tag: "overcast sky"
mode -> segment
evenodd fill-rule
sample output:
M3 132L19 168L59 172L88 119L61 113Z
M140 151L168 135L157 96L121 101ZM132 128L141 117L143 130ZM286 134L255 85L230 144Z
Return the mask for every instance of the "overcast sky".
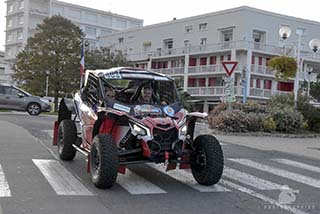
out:
M301 1L289 0L223 0L219 1L215 0L198 0L193 2L189 1L160 0L159 1L145 0L136 0L138 1L128 0L62 0L65 2L71 3L93 8L142 19L144 20L144 25L148 25L172 20L174 17L178 19L217 11L242 6L248 6L283 14L316 21L320 21L320 0L305 0ZM4 50L5 38L5 25L6 5L4 0L0 0L0 50Z

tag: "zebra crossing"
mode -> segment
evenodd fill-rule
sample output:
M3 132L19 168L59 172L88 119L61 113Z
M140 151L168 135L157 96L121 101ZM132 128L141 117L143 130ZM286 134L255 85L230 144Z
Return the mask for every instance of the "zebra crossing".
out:
M269 204L274 205L291 213L298 214L308 214L303 211L280 203L277 198L272 198L263 192L270 193L270 191L274 191L278 194L285 190L296 190L303 187L300 185L306 185L320 190L320 167L294 160L286 159L270 159L260 160L262 163L250 159L236 158L230 158L226 160L223 176L219 183L213 186L204 186L197 184L192 175L190 170L173 170L166 172L166 167L163 165L150 163L146 164L150 173L160 173L175 181L180 183L190 190L202 193L232 194L239 192L243 193ZM49 188L53 189L57 196L87 196L91 197L97 195L92 184L85 183L81 178L71 173L60 161L51 159L32 159L32 163L37 170L42 174ZM159 187L141 173L137 173L133 170L127 169L125 175L119 174L117 180L117 184L130 195L165 195L171 193L171 188L165 186L166 181ZM10 198L19 193L10 191L10 180L7 180L3 166L0 162L0 198ZM282 184L266 179L272 175L275 181L277 177L284 178L288 181L284 183L281 178ZM313 177L305 176L301 171L305 170L311 172ZM162 179L164 177L156 176ZM300 173L295 172L300 171Z
M163 173L171 179L175 180L196 191L206 193L219 193L223 192L228 193L241 190L240 186L244 188L251 188L260 192L266 190L280 191L286 189L297 189L296 183L309 186L320 189L320 181L319 177L320 171L320 167L288 159L271 159L271 162L277 163L281 163L284 168L291 167L290 169L294 168L307 170L316 174L313 178L305 175L290 171L287 169L281 169L279 165L276 167L248 159L239 159L231 158L227 159L228 163L236 163L245 167L245 170L234 169L236 167L225 166L223 178L219 183L213 186L204 186L197 184L189 170L173 170L166 172L166 167L163 165L150 163L146 165L157 172ZM95 196L81 181L81 179L70 173L58 160L33 159L32 162L38 169L51 187L57 195L82 196ZM129 193L133 195L154 194L167 194L171 191L163 187L159 187L146 178L141 175L136 174L133 170L127 169L125 175L119 174L117 184ZM0 163L0 197L13 197L10 187L10 183L6 177L2 166ZM276 183L249 173L250 169L273 175L287 179L291 185L283 183ZM293 184L289 181L294 181Z

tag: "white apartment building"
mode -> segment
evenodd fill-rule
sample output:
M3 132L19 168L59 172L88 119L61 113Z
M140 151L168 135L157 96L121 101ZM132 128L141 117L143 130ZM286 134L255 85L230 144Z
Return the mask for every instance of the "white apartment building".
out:
M7 0L6 30L5 53L5 60L8 62L5 71L6 77L8 77L12 74L11 67L16 58L16 54L26 45L28 37L32 36L35 32L36 26L49 16L59 14L64 17L69 19L78 26L85 32L87 41L88 40L92 48L99 47L99 37L103 35L107 35L121 30L138 27L143 25L143 20L129 17L108 12L85 7L54 0ZM2 79L2 81L10 81L10 79Z
M8 78L8 75L5 74L6 61L5 63L4 59L5 53L4 51L0 51L0 83L5 83Z
M320 23L243 6L242 7L181 19L175 19L171 21L119 32L100 37L100 45L123 51L136 67L151 68L156 71L170 75L175 78L181 79L182 87L196 100L199 110L208 111L225 96L225 88L224 79L226 73L221 63L223 61L239 61L235 71L235 88L234 92L237 100L242 100L244 95L250 100L264 101L273 95L281 93L292 93L294 80L284 81L277 81L273 71L268 68L269 60L274 56L285 54L296 56L299 36L296 32L301 36L300 54L303 61L302 71L300 75L300 85L306 80L313 79L320 70L320 54L313 53L308 45L309 41L314 38L320 39ZM292 31L292 35L284 41L278 33L281 26L289 26ZM313 71L311 75L306 71L312 66ZM243 86L247 83L247 87Z

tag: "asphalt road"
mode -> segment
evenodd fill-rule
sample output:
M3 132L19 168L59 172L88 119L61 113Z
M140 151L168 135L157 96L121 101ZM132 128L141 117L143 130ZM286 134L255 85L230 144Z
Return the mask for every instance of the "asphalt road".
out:
M163 171L161 165L138 165L130 167L129 172L124 176L119 176L117 183L114 187L108 190L101 190L94 187L90 180L90 176L86 171L86 159L78 153L74 161L64 162L57 159L56 147L52 146L52 128L55 117L43 115L33 117L23 113L0 113L0 214L20 214L25 213L40 214L107 213L153 214L168 213L182 214L241 213L245 214L252 213L272 213L320 214L320 164L316 159L308 158L277 151L266 151L233 144L229 142L222 142L226 166L223 178L219 184L212 187L204 187L195 184L191 174L187 171L176 171L168 173Z

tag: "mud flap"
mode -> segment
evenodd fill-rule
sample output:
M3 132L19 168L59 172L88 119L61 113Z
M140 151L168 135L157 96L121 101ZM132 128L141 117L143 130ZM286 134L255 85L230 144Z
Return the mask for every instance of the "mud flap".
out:
M118 173L125 174L126 170L126 167L124 166L119 166L118 169Z
M56 146L57 144L58 138L57 140L58 136L58 131L59 125L58 121L55 121L54 123L53 138L53 145Z

